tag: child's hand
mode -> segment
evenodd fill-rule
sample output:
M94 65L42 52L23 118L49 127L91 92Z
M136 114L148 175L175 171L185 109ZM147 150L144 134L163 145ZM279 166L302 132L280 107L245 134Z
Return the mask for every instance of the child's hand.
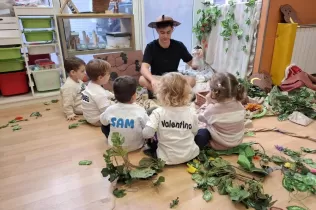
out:
M76 120L76 119L78 116L74 114L67 117L68 122L69 121Z

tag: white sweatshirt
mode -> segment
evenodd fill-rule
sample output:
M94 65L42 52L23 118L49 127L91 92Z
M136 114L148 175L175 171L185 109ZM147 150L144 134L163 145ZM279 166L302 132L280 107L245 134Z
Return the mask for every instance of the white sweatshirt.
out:
M83 115L82 111L81 98L81 93L85 88L85 84L81 81L77 82L72 79L69 76L66 80L65 84L61 87L60 92L62 101L63 109L64 112L67 118L76 115Z

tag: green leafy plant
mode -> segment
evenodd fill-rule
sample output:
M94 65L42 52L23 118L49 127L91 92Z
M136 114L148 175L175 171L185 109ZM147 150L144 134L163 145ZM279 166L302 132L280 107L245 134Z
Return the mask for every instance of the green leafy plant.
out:
M170 206L170 208L176 208L174 207L178 206L179 202L179 197L175 198L177 199L171 201Z
M307 209L297 206L289 206L288 205L287 210L305 210Z
M17 131L22 129L23 128L19 125L14 125L12 129L13 131Z
M265 97L267 96L266 92L265 92L257 86L253 85L246 77L245 79L241 78L239 72L236 73L238 82L244 86L247 92L247 95L252 98L257 97Z
M122 183L130 185L133 181L138 180L147 180L155 176L159 172L161 172L165 164L165 162L160 159L155 159L146 157L139 161L139 166L132 164L129 160L128 156L128 152L124 149L122 145L124 144L125 140L124 136L117 132L113 132L111 138L113 145L114 146L107 150L103 156L106 163L106 167L102 169L101 173L102 173L103 177L107 177L110 182L117 180L118 183ZM160 186L161 183L165 181L165 177L161 176L157 179L152 182L153 186ZM119 164L119 157L124 163Z
M316 154L316 149L313 149L301 147L301 151L307 153L312 154Z
M264 194L262 184L257 180L252 177L249 177L243 174L238 172L235 167L225 160L218 157L212 158L207 154L215 154L210 150L202 152L199 157L199 163L196 161L192 161L190 164L197 168L197 172L192 175L192 180L194 180L197 184L196 188L203 190L203 199L207 201L212 200L212 195L213 187L217 187L218 193L222 195L228 195L232 201L240 203L247 207L251 207L257 209L267 209L273 205L272 196ZM226 152L222 152L221 154L234 154L240 149L232 149ZM245 154L253 154L249 151Z
M87 124L89 122L85 121L87 120L81 119L80 120L79 119L77 123L70 124L68 127L69 129L73 129L78 127L83 124Z
M193 32L194 32L199 42L201 42L204 36L210 33L212 29L213 26L216 26L219 16L220 18L222 14L220 9L216 6L212 4L213 5L208 5L207 7L203 9L199 9L196 14L200 14L200 17L197 22L193 28Z
M126 194L126 190L124 189L120 189L116 188L115 190L114 188L113 194L115 197L120 198L124 197Z
M285 93L281 92L277 86L274 86L271 91L269 95L269 103L272 107L272 109L277 115L278 113L278 118L280 121L284 121L288 119L289 115L293 113L295 111L301 112L302 113L308 117L314 119L316 119L316 110L313 109L313 102L316 98L316 94L310 90L306 88L305 87L294 90L288 93Z
M30 117L36 117L36 120L38 117L42 117L42 116L40 112L34 112L32 113L31 113Z

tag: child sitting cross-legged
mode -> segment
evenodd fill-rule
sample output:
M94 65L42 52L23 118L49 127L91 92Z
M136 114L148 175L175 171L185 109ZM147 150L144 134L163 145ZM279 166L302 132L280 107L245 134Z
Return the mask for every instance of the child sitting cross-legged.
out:
M199 154L199 147L204 147L207 143L198 146L194 141L194 137L198 130L198 119L194 110L190 107L191 95L191 88L184 76L179 73L173 72L172 73L168 73L162 76L157 91L157 98L162 105L162 107L155 109L150 116L150 120L147 123L143 131L144 138L148 139L154 137L157 133L157 141L149 144L152 156L160 158L166 162L166 164L171 165L180 164L189 161L194 158Z
M65 113L67 120L75 120L77 116L77 115L81 115L83 114L82 110L81 99L81 93L85 88L85 84L81 81L84 79L85 75L85 62L79 58L75 57L65 59L64 66L68 76L65 83L61 88L60 91L64 113Z
M146 124L149 118L144 108L134 103L136 99L137 82L135 78L128 76L121 76L116 78L113 84L113 89L115 97L118 103L111 106L101 115L100 120L102 124L102 131L108 139L108 143L112 146L112 141L109 140L114 132L120 133L125 139L123 146L127 151L132 151L136 150L140 148L144 145L144 139L142 133L142 131Z
M111 65L107 62L103 60L99 59L94 59L87 63L86 72L88 76L91 80L82 94L82 103L83 115L87 122L95 126L101 126L100 119L100 115L112 104L114 104L111 99L115 96L109 91L104 89L102 86L108 83L110 77L110 73Z
M229 73L217 73L212 76L210 83L210 93L206 96L207 100L205 110L199 115L198 120L206 124L206 129L200 129L195 137L196 141L202 141L200 142L210 141L211 147L217 150L225 150L237 146L242 143L244 135L244 126L245 110L240 101L244 99L245 93L244 95L245 89L243 85L239 84L235 76Z

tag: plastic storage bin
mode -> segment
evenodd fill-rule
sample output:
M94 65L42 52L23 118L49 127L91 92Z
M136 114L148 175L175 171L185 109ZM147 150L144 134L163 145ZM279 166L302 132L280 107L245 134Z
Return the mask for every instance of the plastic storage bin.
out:
M130 46L130 40L131 36L130 33L114 32L108 32L110 33L106 33L107 45L108 47L113 48L129 48Z
M0 47L0 60L10 59L14 59L21 58L21 47Z
M9 96L21 94L29 92L28 79L26 72L26 71L23 70L23 71L7 73L1 73L0 76L0 89L3 96Z
M25 28L50 28L52 27L51 20L53 19L49 18L22 18L21 21L24 29Z
M60 70L56 69L58 70L52 70L38 71L34 71L32 72L37 90L38 91L44 91L55 90L60 89L61 85L60 80Z
M24 69L24 60L20 59L13 59L9 60L0 60L0 73L6 72L19 71Z
M28 53L29 55L33 55L48 54L57 52L55 50L55 46L53 45L39 45L35 46L37 45L34 45L26 47L28 48Z
M40 70L44 70L55 69L56 67L55 63L49 59L39 59L35 61L36 66L38 66Z
M26 41L29 42L46 41L52 41L53 39L53 31L25 31L24 33Z

